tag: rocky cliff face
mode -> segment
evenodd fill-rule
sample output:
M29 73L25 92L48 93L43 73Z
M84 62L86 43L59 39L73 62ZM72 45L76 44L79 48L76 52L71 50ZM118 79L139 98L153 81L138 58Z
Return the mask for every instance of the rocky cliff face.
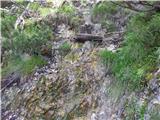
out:
M58 24L56 27L56 40L52 43L52 57L48 60L48 64L42 68L38 69L19 86L15 84L5 89L2 93L2 119L5 120L52 120L50 119L57 120L120 120L127 119L129 115L139 120L140 116L139 112L145 112L145 120L149 120L152 116L149 113L153 111L156 115L155 111L159 110L160 100L159 79L158 77L159 71L155 72L154 78L150 83L148 88L139 92L129 92L126 86L118 83L115 80L108 72L105 66L101 62L99 56L99 51L105 49L115 51L123 37L123 33L114 33L110 35L106 34L106 30L101 28L101 24L97 23L92 23L90 13L87 13L90 8L89 2L87 5L82 6L78 3L74 3L77 8L82 14L84 21L83 25L81 25L87 33L87 30L91 32L88 33L100 35L104 38L102 43L97 42L87 41L83 43L79 43L71 41L71 38L75 35L74 31L69 28L71 27L64 23ZM133 106L133 107L138 106L140 111L133 111L129 108ZM63 49L64 42L70 45L67 49ZM81 11L80 7L85 8ZM20 81L24 81L22 77Z
M95 43L88 41L84 43L72 43L65 39L63 39L53 43L54 48L54 54L51 61L49 61L48 65L40 69L37 69L33 76L26 81L28 82L22 84L20 88L15 86L8 88L3 92L2 97L3 105L2 103L2 108L4 108L3 116L3 120L9 117L17 119L50 119L95 119L95 112L100 110L105 104L105 100L107 100L105 93L106 85L111 82L110 80L111 78L107 76L105 68L100 62L99 55L98 57L99 50L103 49L99 43ZM68 42L71 46L71 50L65 55L63 54L65 51L57 49L65 42ZM100 111L104 112L104 117L106 117L106 114L110 115L111 113L105 113L107 111Z

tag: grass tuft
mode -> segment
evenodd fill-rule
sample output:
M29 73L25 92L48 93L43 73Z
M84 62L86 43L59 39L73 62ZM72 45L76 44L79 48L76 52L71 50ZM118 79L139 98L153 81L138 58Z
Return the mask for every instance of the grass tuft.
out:
M122 43L122 47L116 53L112 53L109 51L105 50L100 52L100 56L102 59L104 64L105 64L110 67L112 73L115 75L116 79L126 83L128 83L129 87L134 89L143 87L141 86L146 84L145 83L145 77L155 69L158 62L159 56L160 36L159 38L160 30L160 23L159 18L160 20L160 14L156 13L158 14L153 15L152 18L148 19L148 21L146 21L146 17L144 14L140 14L132 18L128 26L127 31L124 38L124 42Z
M13 72L20 72L24 77L24 75L28 75L32 73L37 67L41 67L45 65L46 64L48 63L41 57L39 56L27 56L27 58L25 59L19 56L11 56L8 60L8 61L7 65L2 68L2 78L6 76L7 76Z
M59 50L62 56L64 56L70 52L71 50L71 46L68 42L64 42L59 48Z

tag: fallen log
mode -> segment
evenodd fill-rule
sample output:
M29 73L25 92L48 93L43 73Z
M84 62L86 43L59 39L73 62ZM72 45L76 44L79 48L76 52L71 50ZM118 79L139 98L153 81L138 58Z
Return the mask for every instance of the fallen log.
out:
M74 38L75 43L76 42L80 42L91 41L102 42L103 38L102 36L90 34L77 34Z

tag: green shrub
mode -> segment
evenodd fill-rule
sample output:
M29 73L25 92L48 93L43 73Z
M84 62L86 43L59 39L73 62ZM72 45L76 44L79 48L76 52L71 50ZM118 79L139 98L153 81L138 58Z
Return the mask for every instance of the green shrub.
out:
M63 5L56 10L57 18L57 22L59 23L63 23L68 25L72 27L70 28L75 28L78 26L75 26L81 24L79 23L78 23L80 19L79 19L78 15L76 18L76 9L70 4L65 4Z
M107 14L112 14L117 12L117 6L108 1L103 1L105 2L102 2L98 4L95 5L93 9L93 15L96 15L94 16L99 15L103 15L103 16Z
M52 33L48 26L40 26L36 25L38 26L30 25L32 26L28 26L25 30L20 33L19 32L15 32L15 38L13 39L14 43L14 49L18 52L20 52L25 53L23 52L30 53L36 52L39 53L40 51L40 49L42 45L46 44L47 41L50 40Z
M38 10L38 9L40 6L40 4L35 2L33 3L31 3L29 7L29 9L34 10Z
M65 51L67 51L71 49L71 45L67 42L65 42L58 48Z
M160 47L158 47L156 53L156 54L158 57L157 61L160 63Z
M101 23L102 27L106 29L107 29L107 31L111 32L115 30L116 28L116 23L115 25L112 16L113 18L113 14L117 13L118 9L118 7L114 4L109 1L102 1L104 2L100 2L93 7L92 14L92 20L93 22L97 22Z
M131 19L130 23L128 24L127 31L125 35L123 44L122 48L112 55L110 52L106 51L101 55L101 58L106 60L105 64L111 63L111 70L117 79L123 82L124 82L128 83L131 87L136 88L140 87L141 84L143 79L144 79L147 72L152 72L152 69L155 68L159 55L159 53L160 39L159 34L160 36L160 14L153 15L150 19L147 20L145 14L139 14Z
M16 16L4 13L2 15L1 29L2 35L2 54L3 60L2 73L2 77L6 76L15 71L21 72L21 73L25 75L31 73L34 69L36 66L40 67L46 63L41 57L36 56L32 56L34 52L35 53L40 53L41 51L42 46L47 44L47 42L52 36L52 32L49 26L47 25L45 25L33 23L29 25L25 26L24 30L19 31L14 29L14 25L17 18ZM29 59L25 60L20 56L23 56L24 53L26 53L30 55ZM5 51L5 55L4 53Z
M2 37L2 49L7 50L7 51L11 50L15 53L30 53L28 54L35 52L39 52L41 46L45 44L52 36L52 32L51 28L47 25L45 25L33 23L29 25L25 26L24 30L19 31L14 29L14 25L16 21L17 17L16 16L4 13L3 12L2 17L1 29Z
M70 21L70 23L72 26L73 27L77 29L78 31L78 28L81 24L82 19L80 17L76 16L74 17L72 17Z
M101 57L103 63L106 64L112 64L112 60L114 59L114 55L111 51L103 50L99 52L99 56Z
M8 75L13 72L17 72L17 71L21 73L23 75L27 75L31 73L35 70L36 67L41 67L47 63L44 59L39 56L28 56L27 58L23 56L19 56L15 55L17 56L12 55L7 61L7 65L2 68L2 77L4 77Z
M10 38L12 33L11 32L13 31L15 22L16 22L16 18L17 20L16 16L3 13L1 15L1 24L0 22L1 26L0 24L1 28L1 35L6 38Z
M116 26L112 21L108 20L101 20L100 22L103 28L104 28L109 32L115 31L116 30Z
M65 56L69 51L70 53L71 47L71 46L68 42L64 42L59 48L59 50L62 56Z
M2 41L3 46L1 46L8 50L12 50L16 53L28 53L30 54L35 52L39 53L40 51L41 46L45 44L46 44L47 41L51 39L52 33L50 29L46 24L46 26L42 25L36 25L32 24L32 25L26 27L23 31L13 30L13 33L12 38L3 38L3 43ZM10 39L12 39L12 43L11 44Z
M124 113L125 112L126 113L124 119L125 120L134 120L132 119L144 120L144 117L146 116L144 116L146 112L147 104L145 101L143 104L140 105L136 103L138 103L138 99L134 96L132 96L132 98L128 101L127 102L125 105Z
M14 29L14 24L16 20L16 17L8 14L4 14L2 17L2 21L1 25L2 31L2 52L3 60L2 73L2 77L4 77L8 75L13 72L19 72L23 75L26 75L34 71L34 70L36 66L40 67L46 63L41 57L37 56L30 56L29 59L26 60L21 57L25 53L30 54L28 55L33 55L33 53L40 53L40 52L42 45L46 45L47 41L51 39L49 38L52 37L52 32L50 28L46 25L38 24L33 24L33 23L27 26L26 26L24 30L20 31ZM4 51L7 51L6 54L4 54Z
M48 63L44 60L44 59L39 56L32 56L29 60L25 61L23 61L24 63L21 70L23 74L28 74L32 73L35 69L37 67L41 67L46 64Z
M62 6L58 9L58 11L60 14L69 15L74 15L75 13L75 9L72 5L68 4L70 5L66 4Z
M2 55L4 51L7 50L13 49L13 45L11 44L13 44L13 40L11 39L13 39L14 25L16 21L17 17L16 19L16 16L5 13L0 14L2 15L1 20L1 24L0 22L1 26L0 24L1 28L2 42Z

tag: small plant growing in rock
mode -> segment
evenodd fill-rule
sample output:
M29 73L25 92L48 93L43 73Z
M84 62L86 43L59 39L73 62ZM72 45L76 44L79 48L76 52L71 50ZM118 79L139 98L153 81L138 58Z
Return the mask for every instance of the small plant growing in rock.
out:
M100 2L94 6L93 10L93 14L96 16L99 15L103 15L103 16L108 13L109 14L113 14L117 12L117 6L116 6L110 2L108 1L103 1L105 2Z
M104 28L109 32L115 31L116 30L116 26L112 21L108 20L109 21L105 20L102 20L101 23L103 28Z
M75 10L73 6L66 4L64 5L58 9L58 12L62 14L69 15L73 15L75 12Z
M60 7L57 9L57 13L58 15L57 19L59 19L56 21L61 22L67 24L71 25L69 24L71 24L71 20L75 17L76 10L75 10L74 6L71 5L66 3L67 4L64 4Z
M64 56L68 53L69 53L71 49L71 45L67 42L65 42L59 47L60 53L63 57Z
M74 17L72 17L70 21L70 24L72 28L75 28L75 30L78 30L81 23L82 23L82 19L80 17L76 16Z

